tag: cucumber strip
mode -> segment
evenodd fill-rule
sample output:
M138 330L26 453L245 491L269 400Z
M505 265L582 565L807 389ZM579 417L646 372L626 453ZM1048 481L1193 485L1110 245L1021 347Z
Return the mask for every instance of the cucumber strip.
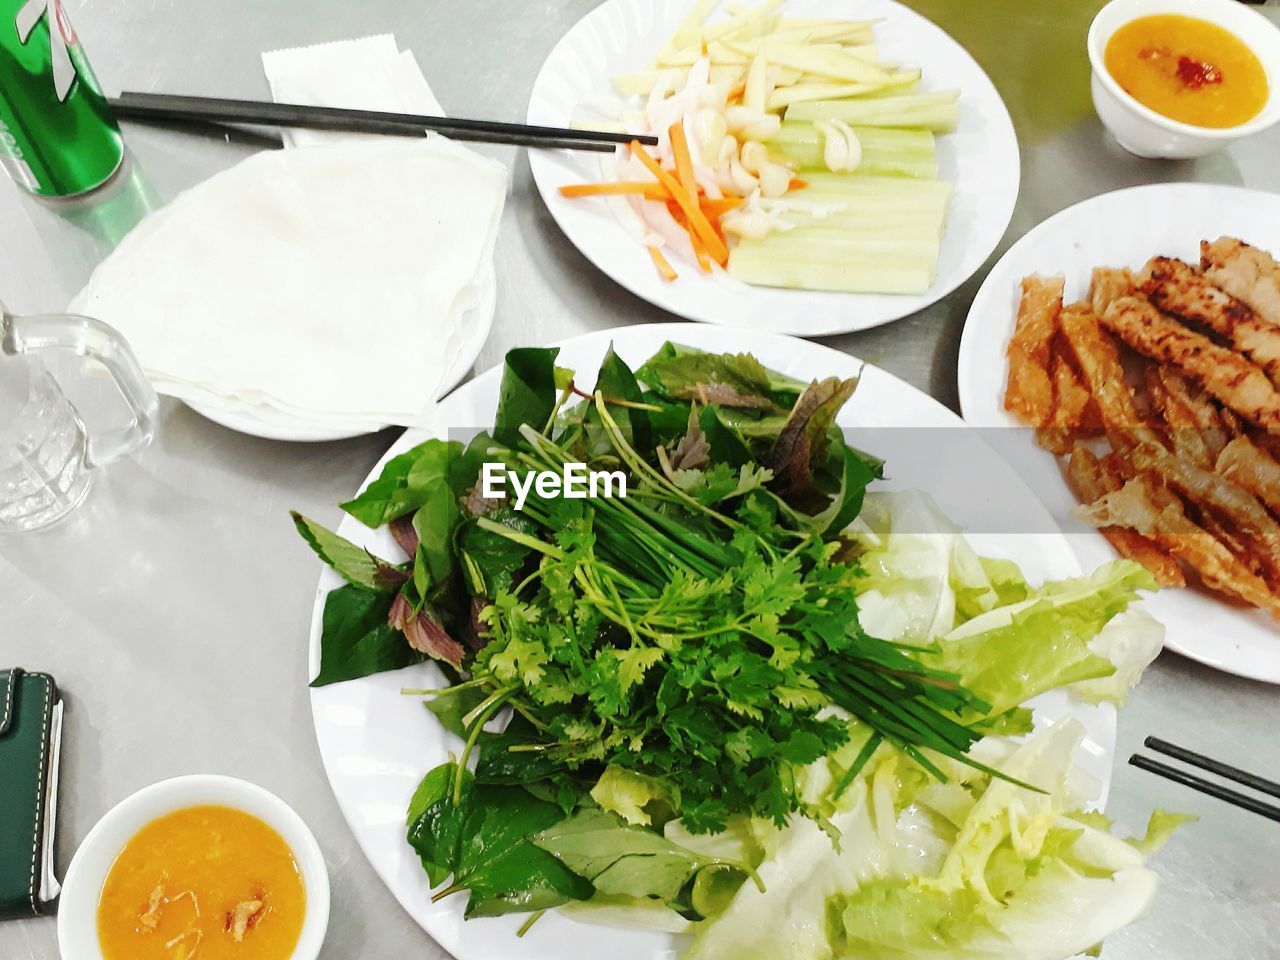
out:
M937 162L931 158L892 153L882 153L874 151L864 151L862 160L857 170L852 172L852 176L893 176L929 180L934 179L939 171ZM780 156L795 165L799 176L803 178L810 170L826 168L819 148L798 147L779 152Z
M948 206L947 197L868 197L864 199L852 199L847 196L823 195L803 196L809 191L804 191L794 197L805 205L779 211L785 218L797 223L810 221L831 223L858 224L874 223L877 218L896 218L911 221L938 219L944 216Z
M775 249L770 249L766 242L751 248L738 247L731 251L728 264L729 275L749 284L774 287L858 293L916 294L926 292L932 282L934 269L932 262L913 260L902 261L891 258L850 260L831 258L818 259L812 255L787 253L784 257Z
M927 130L860 126L851 126L864 150L871 148L883 150L910 150L926 152L932 156L936 146L936 139L933 133ZM778 132L768 142L771 149L780 144L796 145L807 144L821 145L825 141L822 134L810 121L791 121L783 123Z
M856 172L867 174L873 166L899 164L910 167L936 167L936 156L933 150L928 149L870 146L863 145L862 150L862 160ZM825 172L825 161L823 153L823 145L819 143L805 144L788 143L778 144L771 142L769 148L781 158L797 164L804 169Z
M784 116L787 121L827 119L839 119L852 125L884 127L917 127L939 132L948 132L954 129L958 118L958 91L915 94L900 96L866 97L832 100L819 100L797 103L788 107Z
M778 230L769 234L769 240L777 239L778 243L812 239L836 241L843 238L855 241L873 241L878 239L922 241L937 244L942 233L945 216L932 216L928 218L879 223L820 220L802 221L793 218L786 219L795 226L790 230Z
M765 240L741 243L738 248L749 252L753 246L765 249L770 256L814 259L818 261L861 261L886 259L932 263L937 259L940 241L936 230L933 236L922 239L907 237L852 236L835 231L810 232L809 228L800 228L792 231L771 233Z
M809 186L796 192L796 198L800 200L819 193L827 193L843 196L874 196L885 195L892 196L949 197L952 189L950 182L934 180L914 180L892 177L853 176L822 171L806 172L803 178Z
M859 175L891 175L933 179L937 177L938 168L933 134L929 131L888 128L860 127L854 129L862 149L862 160L855 173ZM825 169L824 151L825 138L811 123L787 123L768 143L771 152L792 163L802 170Z
M771 93L767 102L768 111L777 111L796 103L818 100L827 100L858 96L877 96L889 94L903 94L913 91L918 87L921 71L914 69L894 71L887 80L876 83L802 82L787 86L780 86Z

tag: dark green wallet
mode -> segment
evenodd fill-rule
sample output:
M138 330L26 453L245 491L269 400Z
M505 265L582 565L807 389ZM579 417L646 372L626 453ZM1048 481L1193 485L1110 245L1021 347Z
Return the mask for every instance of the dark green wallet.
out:
M54 874L53 850L54 846L62 712L62 703L52 677L42 673L29 673L18 669L0 670L0 919L37 915L47 912L56 901L61 888Z

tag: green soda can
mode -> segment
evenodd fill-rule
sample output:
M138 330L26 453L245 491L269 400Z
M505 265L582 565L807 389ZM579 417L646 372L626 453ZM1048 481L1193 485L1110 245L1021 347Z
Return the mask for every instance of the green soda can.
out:
M40 197L66 197L91 191L111 178L122 162L125 144L76 35L65 14L61 0L0 0L0 164L18 184Z

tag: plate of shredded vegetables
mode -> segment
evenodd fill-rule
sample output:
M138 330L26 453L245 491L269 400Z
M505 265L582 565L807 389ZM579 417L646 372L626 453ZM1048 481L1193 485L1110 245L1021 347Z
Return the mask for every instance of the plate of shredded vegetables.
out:
M540 193L564 233L601 270L636 294L687 319L804 336L830 335L873 327L918 311L953 291L979 268L1002 238L1017 200L1020 166L1016 135L1002 99L978 64L940 28L893 0L770 0L754 7L723 6L713 0L608 0L573 26L549 55L533 87L527 122L655 136L658 146L623 145L610 155L535 150L529 160Z
M405 433L348 503L337 531L295 513L300 534L325 562L311 633L312 708L322 757L341 808L375 870L422 928L459 960L506 956L554 960L590 951L622 960L810 960L913 957L1065 960L1143 915L1157 888L1148 860L1179 820L1157 812L1144 839L1123 839L1102 812L1114 757L1115 710L1160 648L1163 628L1140 608L1152 577L1125 559L1083 574L1032 492L944 407L890 375L838 352L784 336L670 323L594 333L552 347L522 348L441 402L448 434ZM1023 533L1000 533L981 521L993 508L1024 518ZM612 478L584 497L583 475Z

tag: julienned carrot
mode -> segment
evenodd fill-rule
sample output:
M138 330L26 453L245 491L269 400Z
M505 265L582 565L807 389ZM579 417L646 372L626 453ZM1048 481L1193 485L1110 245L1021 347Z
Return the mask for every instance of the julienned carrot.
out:
M617 195L640 194L647 198L665 200L669 194L661 183L646 181L625 181L617 182L578 184L568 185L560 188L560 193L567 197L583 197L603 195Z
M694 232L690 230L688 222L681 207L673 199L666 199L666 206L669 213L676 224L686 231L698 266L704 272L710 272L710 258ZM716 229L713 223L712 228ZM716 235L720 235L718 230Z
M637 140L630 143L630 150L650 172L654 174L679 205L688 222L688 230L699 238L712 258L723 265L727 261L728 253L727 248L715 233L706 217L699 208L696 196L690 196L669 172L662 168Z
M668 134L673 154L678 178L681 185L689 196L696 199L698 195L698 186L695 178L691 156L689 151L682 120L678 120L669 127Z
M700 203L703 212L709 219L717 218L745 204L745 199L737 197L725 197L727 198L715 199L703 198Z
M702 272L711 273L711 258L695 232L689 232L689 237L698 267Z
M788 190L798 190L806 188L809 184L808 181L800 178L793 178L789 181Z
M671 282L679 278L677 273L662 253L657 246L647 246L653 261L664 281Z
M668 129L669 140L671 144L678 179L685 192L697 202L699 193L682 121L677 119ZM709 273L711 269L707 250L700 242L696 232L690 231L690 237L697 262L701 270Z

